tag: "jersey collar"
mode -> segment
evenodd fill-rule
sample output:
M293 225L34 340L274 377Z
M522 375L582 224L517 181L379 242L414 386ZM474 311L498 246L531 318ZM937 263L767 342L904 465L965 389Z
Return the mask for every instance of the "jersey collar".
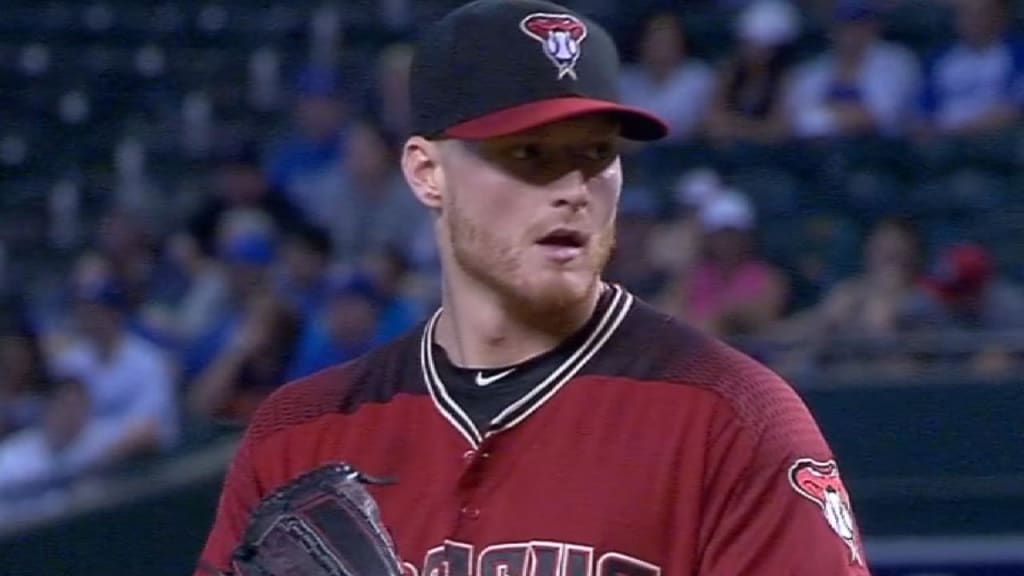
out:
M442 309L436 311L425 326L421 340L421 366L424 380L433 401L439 411L473 447L477 447L485 438L511 428L527 418L551 398L587 364L607 342L621 324L634 302L634 297L620 286L606 285L611 292L609 305L603 310L591 330L578 347L544 377L528 392L496 416L487 431L481 433L463 408L453 399L439 373L434 355L434 331Z

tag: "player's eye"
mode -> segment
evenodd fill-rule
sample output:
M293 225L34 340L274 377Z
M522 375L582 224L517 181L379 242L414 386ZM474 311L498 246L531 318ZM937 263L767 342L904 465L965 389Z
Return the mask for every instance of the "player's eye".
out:
M513 147L509 152L509 156L513 159L518 161L529 162L537 161L541 159L543 155L543 152L540 146L535 144L521 144Z
M613 143L609 142L599 142L587 146L582 150L582 155L585 159L593 161L604 161L612 158L615 154L615 147Z

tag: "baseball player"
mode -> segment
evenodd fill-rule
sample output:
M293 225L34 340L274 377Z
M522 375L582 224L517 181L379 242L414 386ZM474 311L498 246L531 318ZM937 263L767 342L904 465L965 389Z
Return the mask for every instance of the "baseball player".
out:
M202 563L226 571L255 504L274 490L315 467L343 461L368 474L396 481L368 486L393 541L405 576L828 576L869 574L850 503L832 453L803 403L786 383L749 357L654 310L622 287L600 279L612 245L623 176L619 159L620 138L647 142L664 136L667 128L655 116L617 103L618 54L609 34L594 22L566 8L538 0L478 0L456 10L422 34L410 77L415 133L405 144L401 166L414 195L432 212L442 266L442 307L413 332L359 359L282 387L257 412L231 465Z

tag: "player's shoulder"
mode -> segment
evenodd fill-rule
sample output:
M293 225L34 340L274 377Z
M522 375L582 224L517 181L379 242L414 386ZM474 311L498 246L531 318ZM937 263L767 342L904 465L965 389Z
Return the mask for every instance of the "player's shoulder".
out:
M625 374L631 380L660 382L703 392L708 401L723 404L742 422L755 428L760 428L794 411L805 411L804 405L791 384L763 363L719 338L707 334L657 309L641 300L636 300L615 341L611 356L618 359Z
M249 424L248 433L253 440L260 440L283 430L304 424L329 414L352 413L367 403L386 403L400 393L418 393L423 386L421 378L416 377L420 366L411 360L419 358L420 334L423 329L421 325L394 340L352 360L323 369L315 373L287 383L276 390L260 405Z

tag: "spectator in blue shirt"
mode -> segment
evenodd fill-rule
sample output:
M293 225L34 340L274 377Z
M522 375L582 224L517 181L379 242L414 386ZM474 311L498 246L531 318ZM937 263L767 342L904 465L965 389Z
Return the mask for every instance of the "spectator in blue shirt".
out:
M1024 101L1024 43L1009 33L1010 11L1010 0L973 0L957 3L956 27L959 38L928 65L923 101L927 133L961 136L991 133L1009 127L1020 117L1021 106Z
M304 225L286 234L283 242L280 268L276 282L278 291L291 308L304 319L318 314L326 303L328 294L328 276L332 259L332 247L330 235L326 230L312 225Z
M321 317L308 320L300 338L296 354L288 372L288 380L304 377L325 368L351 360L364 354L383 342L379 328L382 299L370 278L362 274L355 274L349 277L335 280L331 289L328 303Z
M295 131L276 145L271 153L268 172L273 186L283 191L292 204L299 208L307 219L316 221L315 205L306 197L311 193L308 189L310 180L335 166L344 155L345 127L347 123L347 107L337 75L333 71L317 67L310 67L303 71L298 80L294 110Z

